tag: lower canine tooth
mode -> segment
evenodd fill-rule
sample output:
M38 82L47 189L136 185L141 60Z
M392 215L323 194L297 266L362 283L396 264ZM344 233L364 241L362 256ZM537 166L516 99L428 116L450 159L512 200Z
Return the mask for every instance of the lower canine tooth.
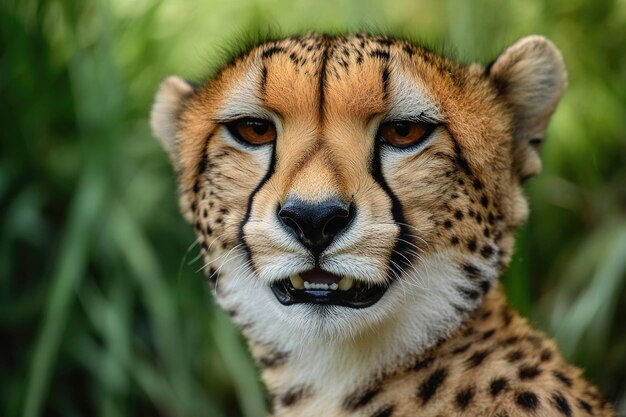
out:
M305 283L303 279L298 275L297 274L295 275L291 275L289 278L293 287L296 289L304 289L305 287Z
M352 277L344 277L339 281L338 285L338 289L343 290L341 291L346 291L352 288L353 286L354 281Z

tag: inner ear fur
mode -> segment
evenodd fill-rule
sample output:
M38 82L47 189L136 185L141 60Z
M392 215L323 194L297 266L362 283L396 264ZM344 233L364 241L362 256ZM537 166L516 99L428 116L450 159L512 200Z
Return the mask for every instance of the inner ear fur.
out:
M177 76L168 76L161 84L156 94L150 115L150 123L153 134L159 139L167 153L175 169L178 170L180 165L179 156L178 131L178 118L185 100L194 92L194 86L188 82Z
M519 178L523 180L540 172L541 166L539 151L549 121L567 84L567 74L561 53L552 42L541 36L534 35L522 38L502 52L486 69L487 74L497 89L499 94L512 110L514 116L513 137L513 167Z

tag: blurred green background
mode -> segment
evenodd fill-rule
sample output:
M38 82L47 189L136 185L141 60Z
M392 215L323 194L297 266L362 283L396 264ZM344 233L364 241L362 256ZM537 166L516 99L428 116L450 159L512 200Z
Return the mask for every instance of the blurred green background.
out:
M540 33L552 39L563 51L571 82L551 125L543 153L545 172L527 185L533 215L519 235L517 253L505 280L513 304L536 325L558 339L566 357L588 370L587 374L625 414L626 410L626 2L609 0L499 1L431 0L409 1L315 1L298 3L286 0L250 1L110 0L1 0L0 5L0 116L1 126L0 187L0 416L264 416L264 394L256 380L256 371L236 331L214 305L200 273L193 233L177 213L174 179L167 158L148 130L148 112L157 84L168 74L179 74L191 80L202 80L243 33L277 27L284 32L372 27L408 33L455 52L459 59L488 62L504 47L525 34Z

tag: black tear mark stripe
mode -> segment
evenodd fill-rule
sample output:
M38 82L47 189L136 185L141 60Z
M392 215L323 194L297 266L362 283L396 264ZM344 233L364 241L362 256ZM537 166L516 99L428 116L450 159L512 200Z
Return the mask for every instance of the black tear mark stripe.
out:
M409 231L401 202L396 195L391 189L383 175L380 150L382 145L377 139L374 145L374 153L372 161L371 174L374 179L381 188L387 195L391 201L391 209L393 220L398 226L400 230L393 249L389 264L391 274L388 278L393 281L398 276L402 273L405 268L410 267L413 257L411 248L414 244L413 239Z
M246 212L239 226L238 235L238 240L242 245L246 254L247 261L251 264L253 270L256 270L256 266L252 258L252 254L249 246L245 239L244 230L243 232L244 227L250 218L255 196L259 191L269 180L275 172L276 162L276 149L275 145L272 145L272 152L269 167L265 175L251 193L248 199Z

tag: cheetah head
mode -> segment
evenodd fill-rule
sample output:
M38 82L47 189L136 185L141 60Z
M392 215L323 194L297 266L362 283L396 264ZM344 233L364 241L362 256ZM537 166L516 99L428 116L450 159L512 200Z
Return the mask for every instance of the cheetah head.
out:
M355 337L379 326L408 325L413 333L441 337L477 307L510 260L514 230L528 214L520 183L540 170L539 150L546 127L567 82L562 57L553 44L538 35L525 38L514 44L486 67L476 64L462 65L408 42L370 35L328 36L315 34L263 42L233 60L206 83L197 87L177 77L166 78L157 93L151 116L152 129L167 151L179 178L181 211L195 229L212 287L220 304L230 312L252 338L273 342L285 335Z

